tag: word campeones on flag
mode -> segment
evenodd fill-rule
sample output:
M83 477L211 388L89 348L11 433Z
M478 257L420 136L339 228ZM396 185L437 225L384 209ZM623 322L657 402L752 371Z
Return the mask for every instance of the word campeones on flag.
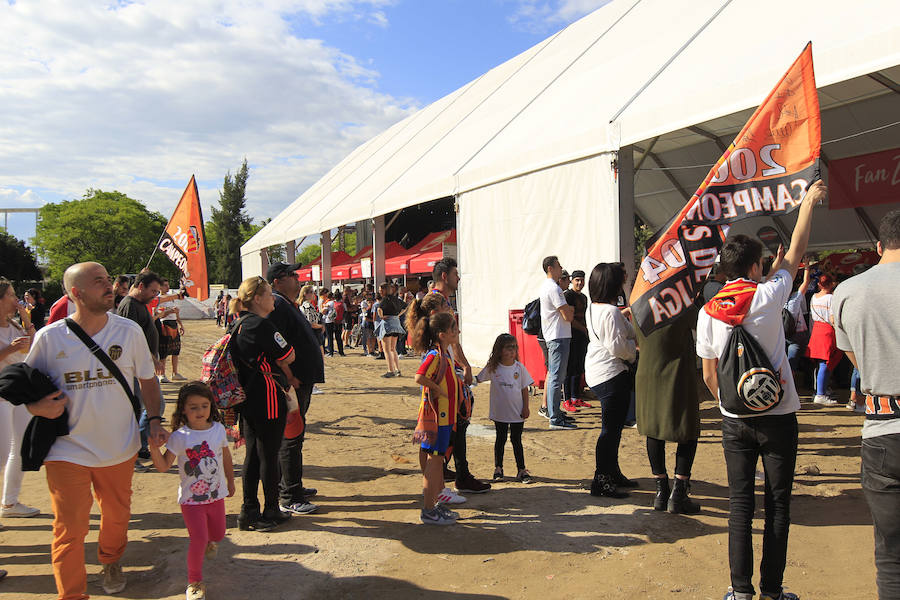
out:
M817 178L821 136L819 107L813 69L812 48L810 43L752 116L711 170L683 209L653 237L651 248L641 264L631 296L632 312L638 326L647 334L680 316L693 302L697 291L711 270L728 233L729 224L749 217L786 214L799 206L809 184Z
M180 200L159 241L157 249L168 257L182 272L182 284L190 296L202 301L209 297L204 230L198 192L194 176L193 175Z

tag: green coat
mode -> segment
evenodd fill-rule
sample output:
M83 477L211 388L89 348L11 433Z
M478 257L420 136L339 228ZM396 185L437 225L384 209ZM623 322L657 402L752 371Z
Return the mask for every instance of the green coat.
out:
M638 431L643 435L671 442L683 442L699 440L700 434L700 422L698 384L695 347L692 331L696 324L698 311L694 308L673 323L656 330L646 337L636 326L637 341L640 350L635 386Z

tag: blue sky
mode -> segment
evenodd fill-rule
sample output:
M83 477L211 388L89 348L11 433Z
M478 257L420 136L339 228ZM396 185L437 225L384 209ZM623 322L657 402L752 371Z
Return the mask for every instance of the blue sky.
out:
M256 220L275 216L359 144L420 108L449 93L607 2L603 0L191 0L162 0L110 3L106 0L82 0L76 4L37 0L0 5L0 113L5 117L0 132L0 207L34 206L81 196L87 188L121 191L164 214L170 214L192 173L197 177L205 216L210 214L225 172L237 169L244 156L249 160L248 211ZM27 215L9 216L10 233L26 239L33 235L33 219Z

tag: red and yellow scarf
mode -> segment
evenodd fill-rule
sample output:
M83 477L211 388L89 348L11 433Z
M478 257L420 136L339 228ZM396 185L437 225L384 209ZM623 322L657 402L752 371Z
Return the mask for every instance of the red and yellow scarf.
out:
M705 311L712 317L732 326L740 325L749 311L758 283L745 279L739 279L726 283L723 287L704 307Z

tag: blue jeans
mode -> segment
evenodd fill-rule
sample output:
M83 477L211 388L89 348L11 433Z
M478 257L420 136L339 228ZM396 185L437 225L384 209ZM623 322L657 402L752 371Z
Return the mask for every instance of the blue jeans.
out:
M862 488L872 516L874 528L876 576L878 593L881 600L900 597L900 516L900 445L900 434L891 434L862 440Z
M562 390L562 385L565 379L570 348L571 337L546 341L548 350L548 371L545 386L545 394L547 398L547 409L551 423L559 424L562 420L560 405Z
M859 395L862 395L861 386L860 388L861 381L860 374L857 368L854 367L851 377L850 382L850 388L851 392L855 392Z
M149 423L147 411L143 409L138 423L141 443L141 450L148 451L148 441ZM134 378L134 392L142 407L144 406L139 380ZM160 401L160 415L165 415L165 398L160 387L159 403Z

